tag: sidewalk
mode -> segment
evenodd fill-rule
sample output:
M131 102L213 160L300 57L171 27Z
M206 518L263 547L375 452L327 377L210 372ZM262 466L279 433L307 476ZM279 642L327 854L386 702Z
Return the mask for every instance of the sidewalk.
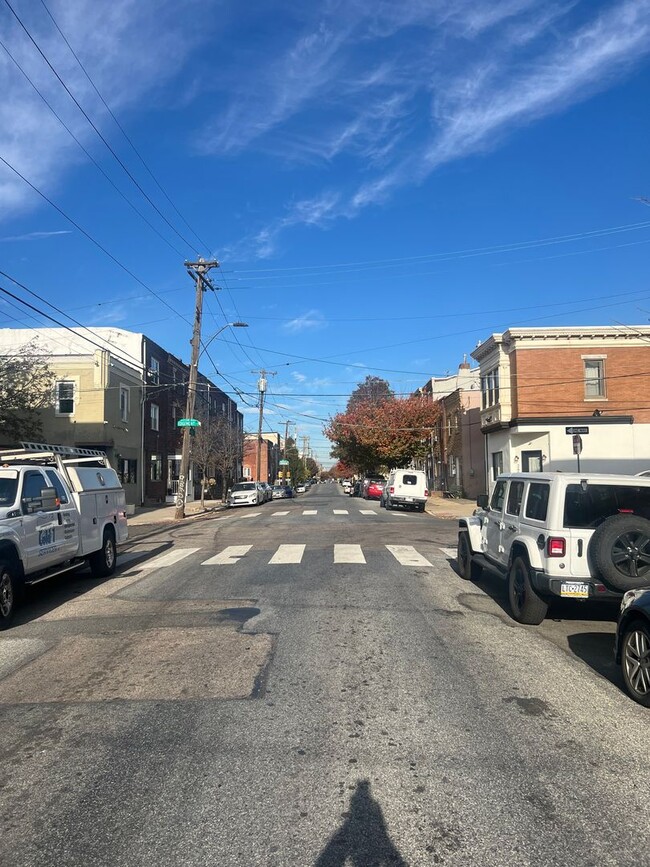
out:
M170 504L163 504L154 506L136 507L135 515L127 517L129 526L169 523L175 520L176 505ZM225 507L221 500L206 500L204 510L201 506L200 501L188 502L185 508L186 519L223 510Z
M440 496L430 496L427 501L425 508L426 512L436 518L453 519L471 516L476 506L475 501L466 499L447 499Z

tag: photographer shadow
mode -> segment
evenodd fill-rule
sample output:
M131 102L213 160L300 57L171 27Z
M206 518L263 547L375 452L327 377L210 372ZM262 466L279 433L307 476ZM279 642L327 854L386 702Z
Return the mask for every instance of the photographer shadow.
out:
M407 867L407 863L402 857L390 837L380 805L370 794L370 783L366 780L357 782L357 787L351 798L349 811L342 826L332 836L319 855L314 867L344 867L348 862L354 867Z

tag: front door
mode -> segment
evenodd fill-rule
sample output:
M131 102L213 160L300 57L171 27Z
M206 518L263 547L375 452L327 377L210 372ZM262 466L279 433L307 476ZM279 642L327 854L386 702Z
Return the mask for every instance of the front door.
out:
M542 458L543 460L542 450L532 450L530 451L522 451L521 455L523 472L542 472L543 468Z
M27 559L27 571L30 573L44 569L58 562L58 556L57 545L62 534L62 530L58 521L58 511L44 511L28 512L26 500L39 500L42 489L48 487L48 483L40 469L29 470L24 476L21 497L25 546Z
M484 554L490 559L498 562L502 559L501 554L501 539L503 528L503 513L505 502L506 480L499 480L496 484L488 507L482 520L482 546Z

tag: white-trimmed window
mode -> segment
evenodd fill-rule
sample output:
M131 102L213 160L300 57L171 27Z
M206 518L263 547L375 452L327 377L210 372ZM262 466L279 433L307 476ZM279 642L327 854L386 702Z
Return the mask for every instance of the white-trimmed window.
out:
M149 375L150 383L157 386L160 382L160 366L159 362L155 357L151 357L150 362Z
M153 403L150 405L151 415L151 429L155 431L159 431L159 406Z
M150 457L150 477L151 481L162 481L162 456L158 454L152 454Z
M485 409L493 406L499 403L499 370L496 368L481 376L482 404L482 408Z
M602 399L606 397L605 384L605 358L583 358L584 370L585 394L585 399Z
M69 416L74 415L75 409L75 382L71 380L61 380L56 382L55 387L55 411L57 416Z
M120 400L120 417L123 422L127 422L129 415L129 386L120 385L119 402Z

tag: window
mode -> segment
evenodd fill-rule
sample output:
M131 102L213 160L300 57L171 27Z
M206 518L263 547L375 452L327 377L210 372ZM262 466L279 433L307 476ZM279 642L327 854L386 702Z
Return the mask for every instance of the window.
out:
M46 474L56 491L59 504L66 504L69 502L67 493L61 481L56 473L52 470L45 470Z
M25 499L41 499L41 490L47 487L46 481L40 472L28 472L25 476L23 485L22 498Z
M492 454L492 480L496 481L497 477L503 472L503 452L496 452Z
M160 382L160 366L159 362L156 358L152 357L150 359L149 378L151 384L158 385Z
M511 482L506 507L506 512L511 515L519 516L523 495L524 483L519 481Z
M542 483L531 483L529 489L525 511L526 517L536 520L542 521L546 520L550 486Z
M74 381L67 381L63 380L56 382L56 405L55 410L57 415L73 415L75 407L75 385Z
M417 485L417 475L405 474L402 479L403 485Z
M604 359L584 359L585 395L585 399L596 399L605 397L605 388Z
M621 485L593 484L589 483L584 490L580 484L568 484L565 497L563 526L567 528L593 528L598 526L608 517L620 514L630 514L644 516L650 515L650 488L637 485Z
M244 465L243 470L243 474L244 478L251 478L252 472L250 467Z
M150 407L151 413L151 429L155 431L159 431L159 406L152 403Z
M133 459L128 459L119 457L117 464L117 473L120 480L121 484L137 484L137 461Z
M498 481L493 492L490 504L490 510L502 511L503 507L506 485L506 481Z
M129 388L126 386L120 386L120 414L122 422L127 422L129 413Z
M482 408L484 409L496 405L499 401L499 371L496 367L481 377L482 401Z
M162 481L162 459L161 455L156 454L152 454L150 458L150 477L151 481Z

